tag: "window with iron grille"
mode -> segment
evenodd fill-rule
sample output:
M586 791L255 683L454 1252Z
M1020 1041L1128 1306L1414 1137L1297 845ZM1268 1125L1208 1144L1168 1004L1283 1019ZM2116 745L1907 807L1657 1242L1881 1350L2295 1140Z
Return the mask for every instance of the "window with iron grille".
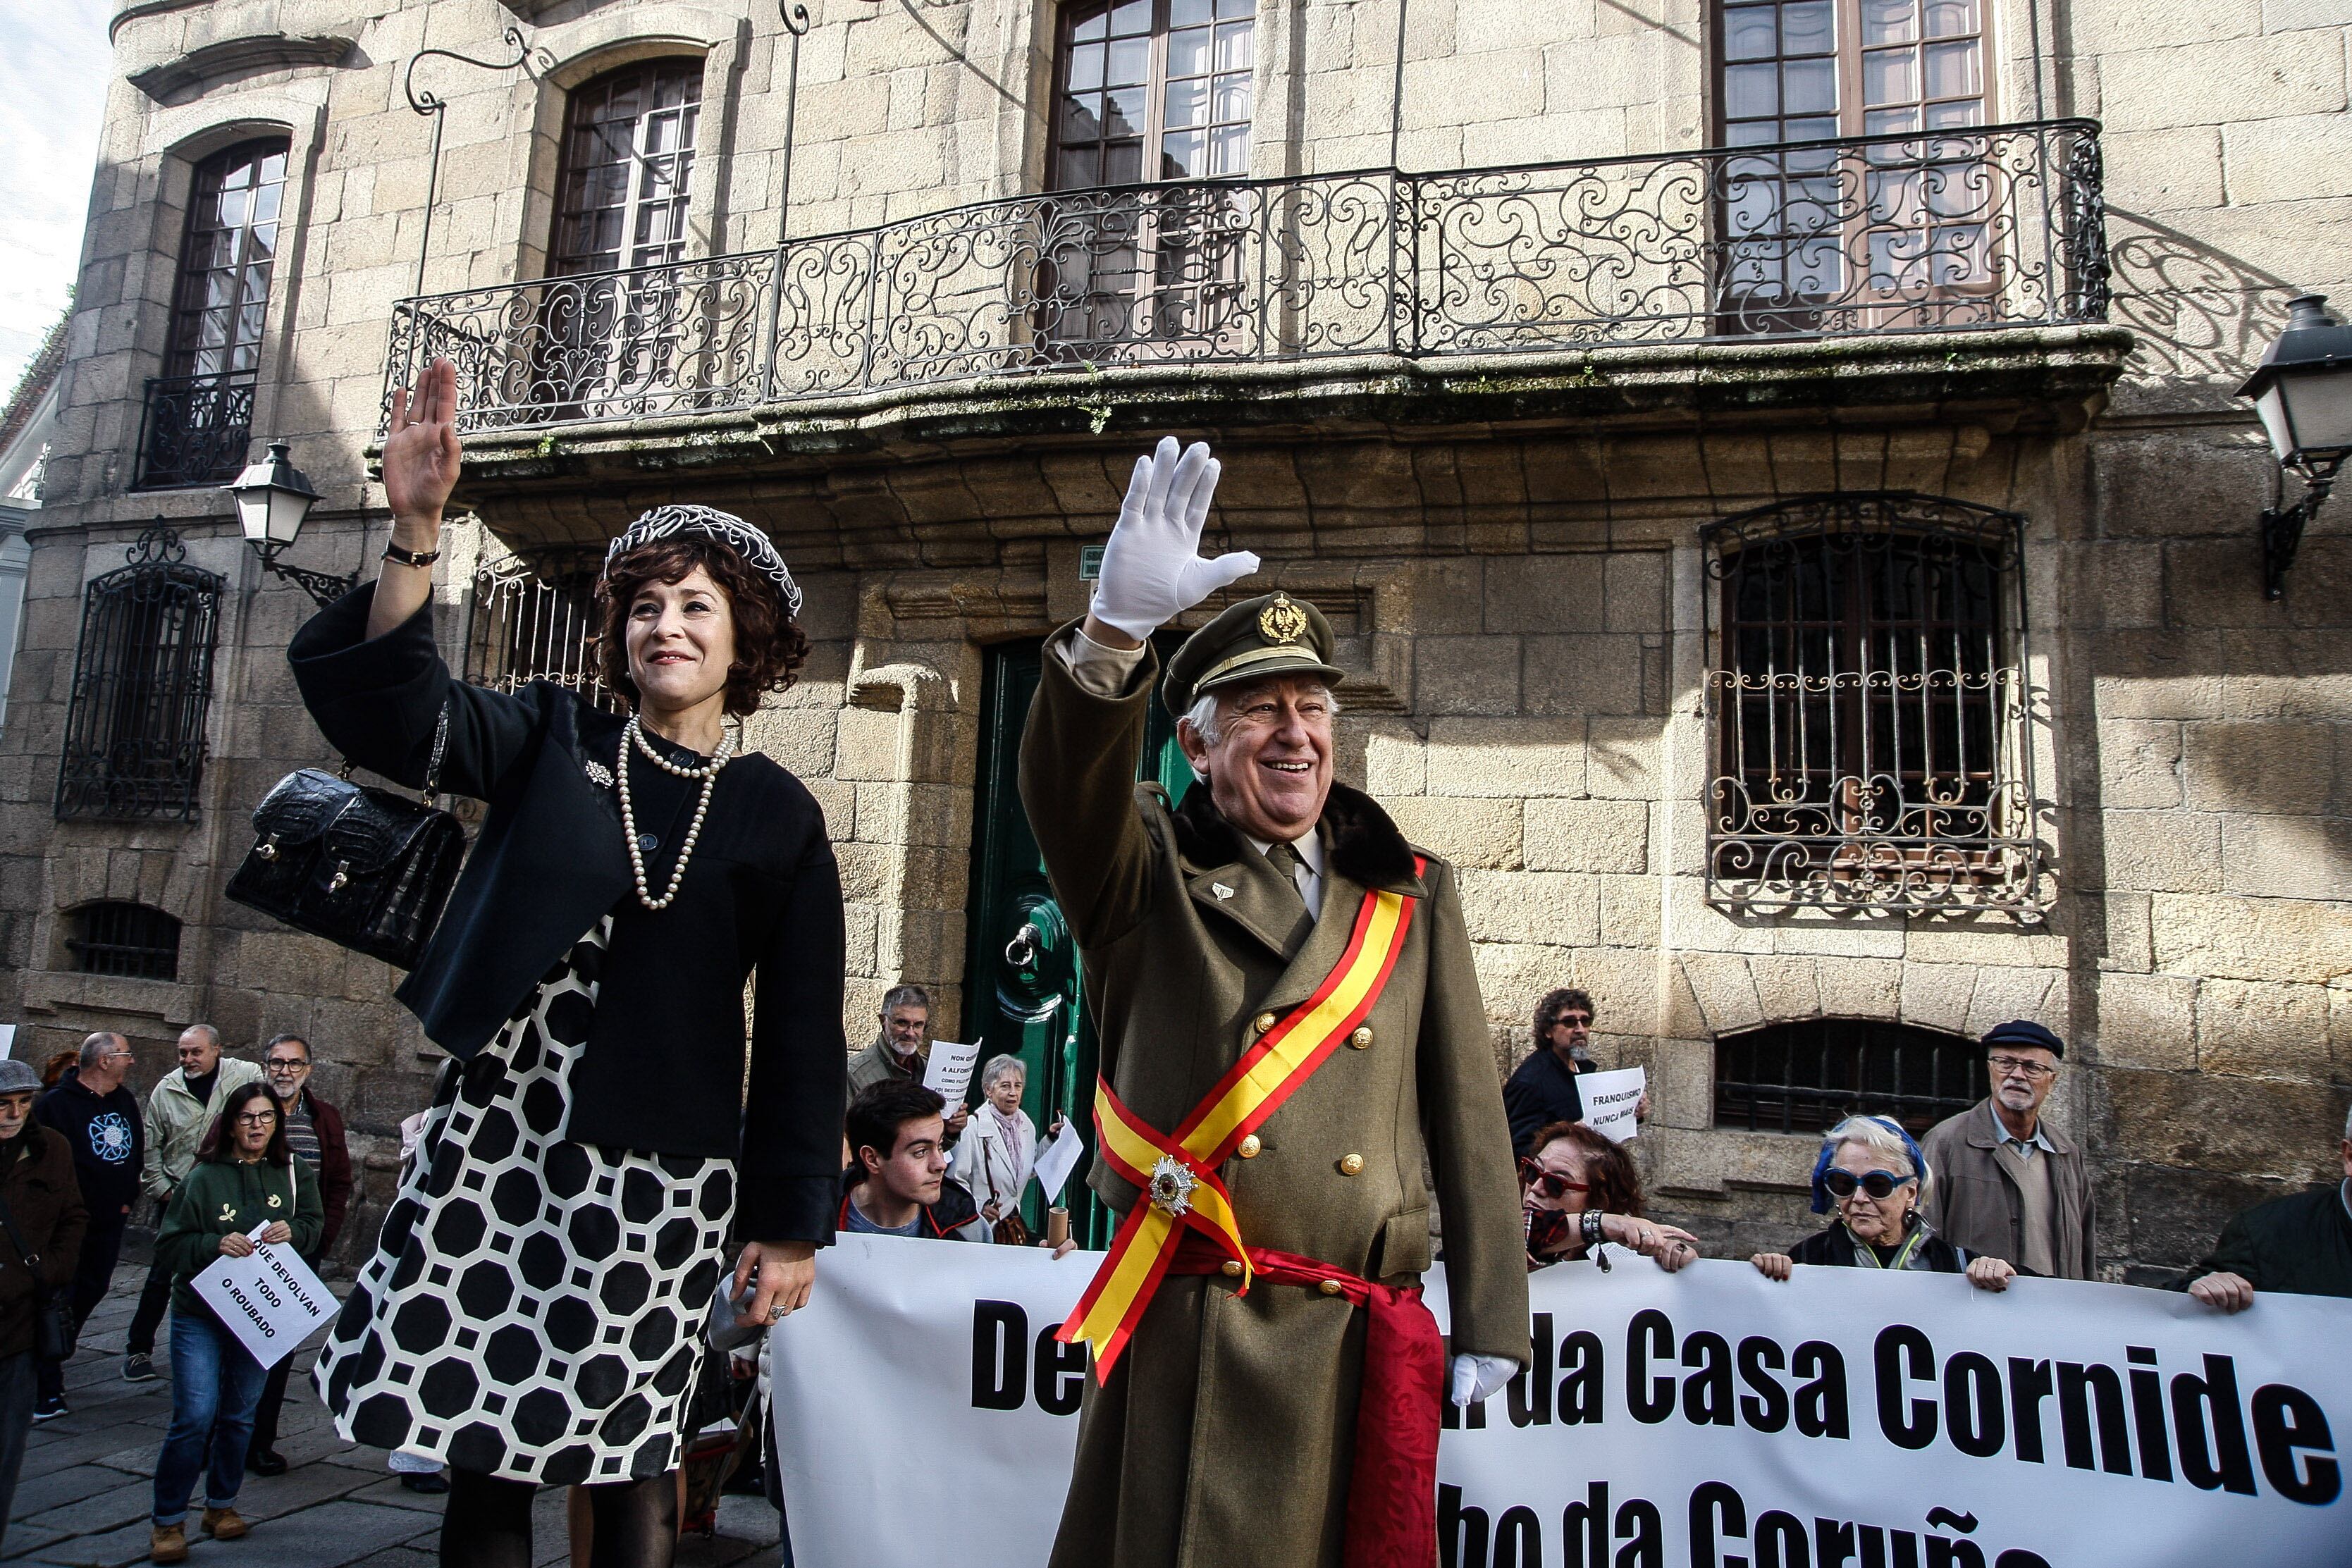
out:
M1739 908L1996 909L2038 914L2040 857L2033 814L2020 553L2023 518L2014 514L1942 498L1899 493L1846 493L1793 498L1717 521L1702 530L1720 632L1706 689L1714 756L1706 803L1709 899Z
M1943 1119L1970 1107L1986 1093L1982 1051L1967 1038L1901 1024L1874 1020L1821 1019L1771 1026L1723 1038L1716 1045L1715 1124L1719 1127L1819 1135L1848 1114L1879 1114L1897 1119L1916 1137Z
M624 712L624 706L603 684L590 640L594 633L593 592L602 557L586 553L541 559L537 570L519 557L487 562L477 570L468 638L467 680L509 693L538 678L565 686L608 711Z
M84 906L70 915L71 935L65 940L78 971L98 975L169 980L176 979L182 922L163 910L131 902L102 902Z
M142 537L128 551L129 564L93 580L86 590L55 810L58 819L194 819L197 812L222 578L185 563L184 548L170 528L157 528Z
M1212 188L1151 185L1247 175L1251 126L1255 0L1101 0L1064 8L1058 32L1050 182L1066 198L1043 210L1038 336L1059 345L1140 344L1156 340L1215 338L1228 329L1239 298L1242 258L1252 220L1247 201Z
M279 138L245 142L202 161L194 172L163 376L148 382L138 485L151 487L214 484L235 476L244 465L249 438L256 375L279 232L289 141Z

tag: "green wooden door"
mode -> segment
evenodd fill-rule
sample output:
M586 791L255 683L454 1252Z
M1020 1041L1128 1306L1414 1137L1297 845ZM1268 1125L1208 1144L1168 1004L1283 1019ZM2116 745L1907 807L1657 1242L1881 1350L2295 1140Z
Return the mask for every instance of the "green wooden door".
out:
M1057 1114L1076 1124L1092 1155L1092 1105L1098 1055L1093 1023L1082 1005L1080 957L1053 894L1017 793L1020 739L1038 683L1042 645L1033 642L991 648L986 658L970 887L963 1038L984 1040L983 1060L1007 1051L1021 1057L1028 1068L1024 1107L1044 1134ZM1148 725L1140 779L1157 779L1179 800L1193 779L1174 737L1173 722L1155 700ZM1071 1211L1072 1233L1085 1247L1105 1248L1110 1239L1110 1215L1084 1184L1084 1160L1062 1193ZM1042 1238L1045 1217L1041 1191L1033 1182L1024 1197L1023 1218ZM1178 640L1159 650L1164 662Z

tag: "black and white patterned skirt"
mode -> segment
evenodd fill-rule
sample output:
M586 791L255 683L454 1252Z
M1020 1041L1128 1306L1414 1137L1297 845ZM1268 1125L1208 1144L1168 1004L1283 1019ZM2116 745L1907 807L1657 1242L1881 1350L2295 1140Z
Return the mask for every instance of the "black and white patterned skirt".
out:
M569 1073L587 1037L611 916L587 934L470 1063L444 1063L413 1159L373 1256L331 1330L315 1373L323 1399L346 1439L430 1456L456 1467L545 1485L656 1476L677 1464L681 1409L693 1381L733 1202L735 1168L729 1159L663 1156L566 1141Z

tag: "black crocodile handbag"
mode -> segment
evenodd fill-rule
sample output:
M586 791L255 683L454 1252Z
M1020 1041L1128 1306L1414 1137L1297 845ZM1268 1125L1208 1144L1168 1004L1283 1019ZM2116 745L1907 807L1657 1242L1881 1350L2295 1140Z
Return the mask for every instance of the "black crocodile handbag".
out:
M433 931L458 872L465 848L463 830L453 814L433 806L448 728L446 705L439 718L424 791L420 801L316 768L303 768L281 779L252 813L257 841L226 886L226 896L297 928L402 968L412 967Z

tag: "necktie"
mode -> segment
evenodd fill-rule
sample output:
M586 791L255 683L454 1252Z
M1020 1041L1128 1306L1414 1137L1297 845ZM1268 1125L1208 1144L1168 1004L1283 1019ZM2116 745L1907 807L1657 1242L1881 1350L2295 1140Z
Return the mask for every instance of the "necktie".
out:
M1285 880L1286 885L1304 901L1304 893L1300 877L1304 863L1294 845L1287 841L1277 841L1269 846L1265 856Z

